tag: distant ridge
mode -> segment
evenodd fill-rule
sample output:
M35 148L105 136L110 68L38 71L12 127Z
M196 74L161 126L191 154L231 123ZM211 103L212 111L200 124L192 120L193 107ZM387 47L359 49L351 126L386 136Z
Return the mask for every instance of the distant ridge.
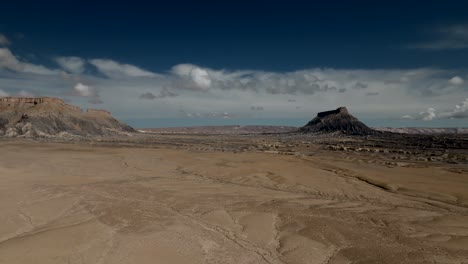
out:
M49 97L26 98L20 97L0 97L0 136L15 137L25 137L50 136L64 134L85 136L108 135L119 133L134 132L133 128L113 118L110 112L98 109L89 109L84 113L80 107L67 104L62 99Z
M332 110L323 112L319 112L316 117L309 122L304 126L300 128L300 131L304 133L331 133L338 132L346 134L359 135L369 135L379 133L370 128L360 121L355 117L349 113L346 107L340 107L335 110Z
M428 135L435 134L468 134L468 127L448 128L426 127L405 127L401 128L381 127L376 127L375 130L384 132L388 132L404 134L424 134Z

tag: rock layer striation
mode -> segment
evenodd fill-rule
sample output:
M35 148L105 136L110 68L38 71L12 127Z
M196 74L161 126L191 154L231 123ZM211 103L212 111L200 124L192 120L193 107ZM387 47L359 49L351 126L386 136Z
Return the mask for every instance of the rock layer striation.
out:
M360 135L368 135L378 133L378 132L373 130L360 121L355 117L349 113L346 107L340 107L335 110L327 111L323 112L319 112L316 117L309 122L304 126L300 128L300 131L306 133L327 133L340 132L345 134Z
M63 134L86 136L92 136L109 135L118 133L133 132L133 128L115 119L109 111L94 109L89 109L84 113L80 107L67 104L64 100L58 98L44 97L34 98L12 97L4 97L0 99L0 136L17 137L26 137L47 136Z

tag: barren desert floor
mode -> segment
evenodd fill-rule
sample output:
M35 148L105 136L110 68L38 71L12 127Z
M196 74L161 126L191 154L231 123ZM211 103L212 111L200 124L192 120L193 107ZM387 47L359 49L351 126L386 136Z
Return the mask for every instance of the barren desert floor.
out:
M441 165L413 166L389 166L359 158L354 158L352 153L345 159L331 151L327 155L307 156L252 152L228 152L174 148L166 146L138 147L97 146L90 143L66 144L12 140L0 142L0 263L72 264L85 263L153 263L236 263L468 263L468 176L466 172Z

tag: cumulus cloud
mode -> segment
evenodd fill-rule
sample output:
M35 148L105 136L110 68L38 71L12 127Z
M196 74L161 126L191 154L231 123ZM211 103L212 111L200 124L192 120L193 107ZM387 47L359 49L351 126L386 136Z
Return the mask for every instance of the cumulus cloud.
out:
M433 108L428 108L426 111L420 112L418 118L425 121L429 121L435 119L437 116L435 112L436 110Z
M414 117L410 115L406 115L401 117L404 119L418 119L427 121L432 120L438 118L468 118L468 99L467 97L464 101L459 104L455 105L455 106L452 111L438 113L437 115L435 108L428 108L426 111L420 112L418 116Z
M468 98L467 98L461 103L456 105L454 109L453 110L449 112L445 112L440 114L440 117L447 118L468 118Z
M158 75L151 72L129 64L124 64L108 59L92 59L88 62L95 66L99 72L110 78L134 77L155 77Z
M140 95L139 98L142 99L146 99L151 100L164 98L169 97L174 97L178 96L178 94L170 91L169 90L165 88L157 94L155 96L154 94L150 92L146 92Z
M185 85L185 87L194 89L199 90L203 90L205 91L209 89L212 83L212 81L207 70L190 64L178 64L171 69L172 73L184 80L190 82L189 85Z
M10 41L4 34L0 33L0 45L4 45L5 46L10 45L11 42Z
M19 72L38 74L45 75L57 74L59 71L49 69L41 65L37 65L25 62L22 62L17 59L8 48L0 48L0 69L4 68L12 71Z
M179 79L175 86L179 87L194 90L204 91L216 89L225 90L251 91L257 93L265 93L275 95L283 95L287 94L291 95L304 94L311 95L318 92L335 93L342 93L346 91L345 84L340 84L333 80L324 78L323 70L310 70L282 73L278 73L258 71L236 71L216 70L205 68L201 68L197 66L188 64L181 64L173 67L171 72Z
M56 57L55 60L59 66L60 66L65 70L70 73L79 74L83 73L85 68L85 60L81 58L77 57Z
M97 92L95 88L81 83L77 83L73 88L73 95L84 97L97 97Z
M205 89L209 88L211 84L211 80L210 79L207 71L202 69L196 68L191 73L192 80L200 87L203 89Z
M262 112L262 116L269 118L308 117L333 106L346 105L356 113L372 116L397 117L413 112L414 119L428 120L436 118L464 116L463 104L453 107L459 98L468 98L468 92L463 85L453 84L450 79L457 76L461 78L467 76L466 70L439 69L435 68L354 70L325 68L316 68L287 72L272 72L256 70L235 70L215 69L188 64L175 65L166 73L155 73L144 70L136 66L110 60L96 60L84 61L83 70L80 58L74 60L64 57L59 64L62 70L55 70L32 64L21 59L6 48L0 48L0 86L5 92L15 95L21 90L34 91L45 96L56 96L71 95L83 97L91 103L104 103L102 107L114 112L118 117L127 119L138 118L153 118L155 114L159 117L180 117L179 104L183 104L187 110L183 116L229 118L236 116L253 116L251 105L246 106L245 102L254 102L255 112L258 105L268 110ZM175 105L164 102L156 104L143 104L141 100L152 100L177 96ZM420 109L426 109L428 105L438 109L448 109L439 115L435 111L424 111L419 114ZM70 96L72 103L83 104L85 100ZM89 71L94 64L99 74ZM154 87L166 87L159 91ZM40 74L40 69L49 74ZM302 102L295 105L296 99Z
M409 115L405 115L400 118L404 119L421 120L427 121L430 121L436 118L437 118L436 110L433 108L429 108L425 111L419 112L419 114L415 116Z
M464 81L461 77L457 76L455 76L448 81L448 82L453 85L460 85L464 83Z

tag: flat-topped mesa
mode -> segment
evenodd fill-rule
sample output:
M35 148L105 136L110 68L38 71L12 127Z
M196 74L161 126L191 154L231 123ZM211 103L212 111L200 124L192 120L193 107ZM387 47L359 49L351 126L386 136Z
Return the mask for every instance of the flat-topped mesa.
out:
M65 105L65 101L61 99L57 98L47 97L0 97L0 103L21 104L19 103L38 105L36 104L51 103L56 104Z
M101 115L107 116L111 116L111 112L105 110L99 109L93 109L89 108L91 109L87 109L86 113L88 114Z
M340 107L335 110L327 111L323 112L319 112L316 117L309 122L304 126L300 128L300 131L306 133L332 133L337 132L345 134L360 135L369 135L378 133L370 128L360 121L355 117L349 113L346 107Z
M0 108L5 109L12 109L20 111L27 109L34 110L37 106L39 112L47 111L49 109L56 109L54 110L62 109L67 111L76 112L82 112L81 108L73 105L67 104L63 99L50 97L0 97Z
M36 137L59 136L63 132L69 135L91 136L116 135L121 133L134 132L134 129L112 117L110 112L98 109L89 109L84 113L80 107L65 103L65 101L59 98L43 97L32 98L20 97L4 97L0 99L0 136L14 137L19 136Z
M349 113L346 107L340 107L335 110L333 110L321 112L318 113L317 116L318 117L322 118L327 116L329 115L340 114L338 113L345 114L349 114Z

